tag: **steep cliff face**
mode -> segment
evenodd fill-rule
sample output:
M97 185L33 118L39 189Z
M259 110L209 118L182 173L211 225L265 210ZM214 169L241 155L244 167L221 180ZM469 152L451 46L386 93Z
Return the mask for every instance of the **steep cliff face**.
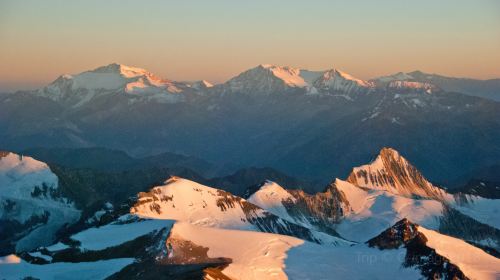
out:
M411 197L416 197L442 199L444 194L443 190L436 187L426 180L420 172L395 150L390 148L383 148L375 160L369 164L354 168L346 181L358 186L370 189L387 191L396 194Z
M308 194L301 190L290 190L290 192L295 199L295 201L287 200L283 203L289 214L297 219L311 224L324 231L334 231L334 224L338 223L349 210L350 209L350 205L344 193L339 190L335 181L328 185L324 192L322 192L312 195Z

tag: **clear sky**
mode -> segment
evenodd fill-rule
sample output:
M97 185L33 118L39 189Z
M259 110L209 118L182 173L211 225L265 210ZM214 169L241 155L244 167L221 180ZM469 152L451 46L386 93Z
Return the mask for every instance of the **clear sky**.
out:
M114 62L145 68L162 77L177 80L192 80L205 79L215 82L221 82L242 71L262 63L292 66L317 70L335 67L363 79L396 72L419 70L447 75L486 78L500 77L500 0L427 0L413 1L397 0L307 1L239 0L161 1L94 0L79 1L59 0L0 0L0 91L41 87L64 73L76 73Z

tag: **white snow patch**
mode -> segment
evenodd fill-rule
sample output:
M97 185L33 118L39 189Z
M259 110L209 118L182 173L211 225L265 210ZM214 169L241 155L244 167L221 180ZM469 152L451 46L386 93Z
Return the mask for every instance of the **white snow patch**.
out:
M52 262L52 257L47 255L42 254L41 252L37 251L38 252L34 252L28 253L28 254L34 257L42 258L43 259L50 262L51 260Z
M122 224L111 224L96 228L91 228L83 231L71 236L71 239L82 242L80 248L88 250L100 250L118 245L154 231L164 228L170 228L175 221L167 220L155 219L157 220L147 220Z
M369 240L394 224L401 219L406 218L413 222L435 229L439 228L439 218L442 216L443 206L441 202L435 200L425 199L413 199L393 194L383 191L374 191L376 190L365 191L346 182L343 184L339 184L340 188L346 196L351 206L352 210L336 228L337 232L343 237L347 239L362 242Z
M103 279L119 271L124 267L134 262L134 259L130 258L122 258L120 259L115 259L92 262L70 263L54 263L43 265L34 265L21 260L20 262L16 263L0 264L0 274L2 279L11 280L22 279L28 277L33 277L46 280L66 280L77 279L88 280Z
M63 243L59 242L55 244L50 246L46 247L46 249L53 252L56 251L63 250L71 247Z

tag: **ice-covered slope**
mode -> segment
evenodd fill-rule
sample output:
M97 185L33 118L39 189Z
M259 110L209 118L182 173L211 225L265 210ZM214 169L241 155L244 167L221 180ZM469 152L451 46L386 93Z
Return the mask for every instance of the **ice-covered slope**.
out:
M140 220L134 219L135 217L130 215L126 215L119 218L118 220L107 225L95 228L90 228L71 236L72 240L79 242L79 248L83 250L101 250L119 245L150 233L164 229L170 229L175 221L171 220L154 219L150 220Z
M386 191L372 190L364 190L347 182L337 179L335 184L346 197L352 206L351 211L347 212L344 219L340 222L336 228L340 235L348 239L361 242L365 241L381 232L403 218L407 218L413 222L435 229L439 229L440 219L443 215L443 205L440 201L428 199L414 199L394 194Z
M12 251L14 245L16 251L28 250L38 246L50 244L53 240L55 234L63 225L72 223L79 219L80 213L71 202L62 196L58 188L58 179L46 164L32 158L8 152L0 152L0 206L0 217L1 223L0 232L2 247L6 252Z
M420 172L395 150L390 148L383 148L375 160L369 164L354 168L346 181L361 187L377 190L383 190L391 193L409 197L416 196L426 198L442 199L445 193L442 189L434 186L424 178Z
M232 279L376 279L392 279L396 278L413 279L462 279L496 279L500 270L500 260L469 244L458 239L443 235L412 223L407 220L402 220L365 244L359 244L349 247L332 247L315 244L292 237L273 234L200 227L184 223L177 223L173 228L167 242L172 244L171 258L185 261L190 255L190 264L195 264L198 256L192 248L207 248L206 257L213 259L227 258L230 263L219 272ZM186 248L177 244L190 242L191 246ZM466 253L466 256L460 256L459 251Z
M260 188L259 190L249 197L248 201L282 218L286 219L290 221L296 220L288 214L287 210L283 204L284 201L296 202L295 197L282 187L276 183L271 181L266 181Z
M346 239L361 242L365 241L381 232L403 218L407 218L415 222L435 229L439 228L439 220L443 215L443 204L439 201L427 199L421 200L409 198L384 191L363 189L343 180L337 179L329 187L326 192L309 195L293 190L286 190L275 183L267 183L249 198L249 201L285 219L321 230L334 230ZM337 195L328 197L328 193Z
M180 101L183 97L178 94L190 87L188 84L163 79L141 68L133 67L114 63L74 75L70 75L66 74L61 76L48 86L38 91L38 94L77 107L81 106L95 97L116 93L128 94L131 97L170 103Z
M208 248L208 258L227 258L231 260L228 266L222 269L221 273L233 279L330 279L334 277L340 279L366 279L376 277L382 278L393 276L397 276L407 279L418 279L419 272L412 268L402 268L400 256L404 249L393 252L384 252L369 247L363 244L346 247L338 247L324 246L298 239L293 237L267 233L249 232L211 228L202 228L184 223L177 223L173 228L170 238L190 241L199 246ZM379 263L375 264L372 258L361 259L361 256L369 256L376 257L379 262L383 257L385 262L383 268ZM172 254L176 255L176 247ZM178 255L184 252L177 252Z
M367 187L360 187L343 180L337 179L329 185L326 191L312 195L295 190L287 190L273 182L268 182L250 197L249 201L289 221L311 228L333 234L338 234L344 238L358 242L363 242L378 234L398 221L404 218L434 230L439 230L448 234L495 248L500 246L500 234L497 215L500 205L498 201L469 196L458 198L444 192L440 197L424 198L417 196L402 195L394 192Z
M286 252L291 248L304 243L304 240L288 236L250 231L243 231L201 227L195 226L185 223L176 223L173 228L169 238L175 240L175 239L188 240L196 245L208 248L208 257L213 258L230 258L230 264L226 267L222 269L222 273L232 279L246 280L255 279L287 279L284 269L287 256ZM172 255L180 254L174 247Z
M360 244L354 246L342 247L324 246L287 236L265 233L199 227L184 223L177 223L173 228L168 241L173 244L172 256L174 260L176 255L189 255L184 248L175 246L177 240L191 242L193 247L208 248L207 257L214 259L219 258L226 258L230 260L229 264L221 269L222 274L232 279L241 279L245 280L258 279L389 279L397 277L408 279L420 279L420 272L413 267L403 268L401 256L406 251L403 249L386 252ZM197 259L192 256L192 264Z
M312 71L284 66L279 66L264 64L246 71L231 79L220 87L225 92L256 93L276 93L292 91L304 92L310 94L328 93L349 94L358 92L369 89L373 84L356 78L348 74L335 69L323 71Z
M132 264L135 259L129 258L122 258L89 262L67 263L61 262L52 264L42 265L32 264L20 259L18 263L2 263L2 259L0 256L0 274L2 275L2 279L10 280L27 279L45 279L49 280L72 279L91 280L100 279L104 279L113 274L119 271L126 266Z

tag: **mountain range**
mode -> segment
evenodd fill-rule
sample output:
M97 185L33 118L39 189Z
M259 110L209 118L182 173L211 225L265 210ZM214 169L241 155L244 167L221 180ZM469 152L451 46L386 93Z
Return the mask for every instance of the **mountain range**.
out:
M500 225L498 200L460 192L452 194L428 181L421 172L397 151L391 148L383 148L371 162L352 169L346 179L334 179L321 192L307 193L299 189L289 189L269 180L249 192L246 199L219 188L207 186L184 178L173 176L123 201L102 201L100 210L85 213L81 201L83 196L67 197L71 190L78 191L76 185L68 184L61 189L60 179L47 164L30 157L3 151L0 158L0 182L12 189L0 194L2 224L16 224L7 231L2 227L0 274L7 279L31 277L43 279L66 279L74 277L77 271L80 279L287 279L328 279L334 276L343 279L391 279L397 277L408 279L498 279L500 275Z
M135 157L148 157L169 153L210 163L208 174L223 176L247 167L270 167L303 180L326 183L335 177L345 177L353 166L366 162L384 146L392 146L407 157L435 183L449 187L460 186L475 178L474 172L498 166L500 155L500 109L498 80L480 80L449 78L420 72L400 73L365 81L336 69L316 71L270 65L261 65L243 72L224 83L213 85L206 81L179 82L161 78L143 69L117 64L112 64L74 75L63 75L42 89L0 95L0 146L4 149L20 152L35 148L73 148L100 147L124 151Z

